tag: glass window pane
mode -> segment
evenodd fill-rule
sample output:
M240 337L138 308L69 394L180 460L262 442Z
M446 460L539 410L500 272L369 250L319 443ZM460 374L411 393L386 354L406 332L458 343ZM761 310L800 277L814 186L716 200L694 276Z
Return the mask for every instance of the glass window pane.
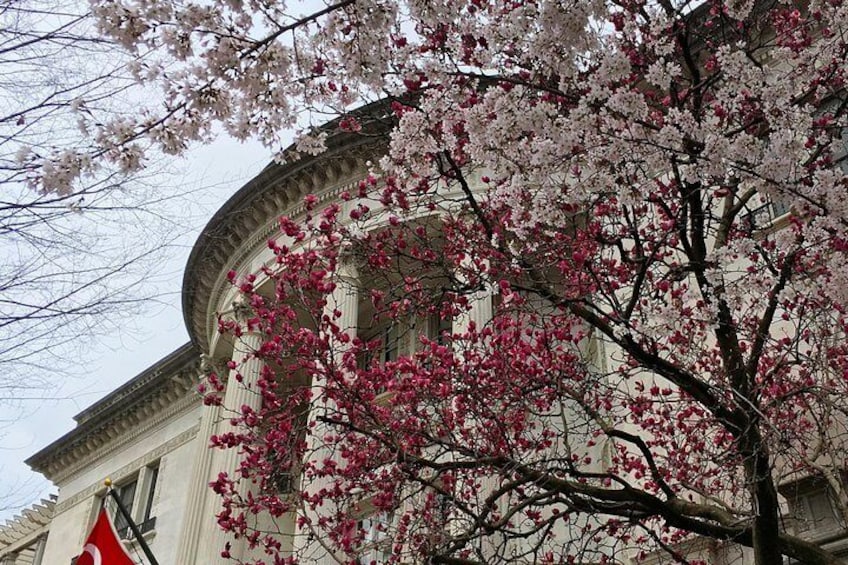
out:
M129 514L132 515L134 499L137 485L137 480L130 482L116 488L118 497ZM117 507L117 504L113 504L113 514L112 512L115 528L122 537L126 537L126 531L129 525L127 520Z
M149 520L152 516L151 514L158 476L159 468L158 467L151 469L150 485L147 498L143 521Z

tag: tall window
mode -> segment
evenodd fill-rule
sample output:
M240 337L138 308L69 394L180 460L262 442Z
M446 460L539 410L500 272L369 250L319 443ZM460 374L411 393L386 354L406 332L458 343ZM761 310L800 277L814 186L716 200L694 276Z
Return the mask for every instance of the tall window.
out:
M135 495L138 482L136 478L131 481L117 487L116 488L117 497L130 515L133 515ZM116 529L123 538L129 537L124 534L129 531L129 524L125 516L118 508L117 504L112 500L107 500L107 507L111 502L111 514Z
M793 501L794 511L797 522L798 530L813 538L821 536L844 527L840 522L837 512L834 507L834 501L830 490L825 485L817 489L799 496Z
M360 366L366 368L375 362L382 365L387 362L396 361L399 356L406 353L402 347L401 338L404 333L399 322L395 321L389 321L382 324L376 329L366 333L364 340L369 343L375 344L360 361Z
M159 476L159 467L157 463L143 468L137 473L119 482L114 488L117 496L128 513L143 534L154 529L156 521L154 504L156 488ZM112 518L117 532L122 539L132 539L134 535L125 516L119 509L117 504L110 495L103 499L103 505L107 510Z
M829 130L832 140L831 151L833 161L837 163L843 172L848 173L848 135L843 127L840 127L846 123L846 115L844 105L844 97L836 97L823 104L816 112L817 116L828 114L832 116L842 114L829 125Z
M775 220L782 217L790 212L790 207L785 201L777 198L773 199L764 196L761 203L757 206L750 210L741 217L742 225L752 232L758 230L768 228L773 225Z
M364 533L361 548L362 552L359 557L358 560L361 565L380 565L388 562L391 555L391 541L388 532L392 522L392 513L383 511L373 514L362 519L358 524Z
M437 313L430 315L426 321L426 337L441 345L447 345L450 341L450 337L452 329L452 325L453 321L449 318L443 318Z
M158 466L157 466L150 469L150 474L149 489L146 498L146 502L143 517L143 523L147 522L154 517L152 513L154 497L159 470Z

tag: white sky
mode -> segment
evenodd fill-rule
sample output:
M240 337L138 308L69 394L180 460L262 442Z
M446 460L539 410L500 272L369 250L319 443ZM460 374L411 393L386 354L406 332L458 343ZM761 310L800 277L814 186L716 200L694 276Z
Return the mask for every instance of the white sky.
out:
M106 338L80 338L80 347L93 347L90 357L95 361L84 377L72 377L55 393L56 399L33 401L24 405L25 416L0 428L0 521L11 518L21 507L25 507L56 490L42 476L31 471L22 461L74 428L73 416L174 350L189 339L182 318L180 293L183 271L192 247L200 231L215 211L237 190L261 170L270 160L270 152L258 144L245 144L223 137L211 145L195 148L182 159L176 160L170 170L186 170L181 184L170 182L176 186L201 187L190 197L194 206L191 224L166 261L161 262L151 276L163 281L162 287L169 293L161 297L161 305L153 304L142 314L122 325L123 330Z

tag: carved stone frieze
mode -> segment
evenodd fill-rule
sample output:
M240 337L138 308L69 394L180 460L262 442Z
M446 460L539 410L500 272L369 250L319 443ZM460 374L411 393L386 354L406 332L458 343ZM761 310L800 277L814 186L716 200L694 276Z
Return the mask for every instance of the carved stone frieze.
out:
M200 406L201 400L195 390L200 372L200 357L191 344L186 344L77 416L77 427L31 457L25 463L55 483L59 483L80 470L110 455L147 432L182 413Z
M230 287L227 277L229 269L247 266L247 262L278 230L277 221L280 216L298 217L305 213L303 199L308 193L317 196L319 207L337 197L342 191L355 188L358 182L367 175L370 162L375 161L385 153L387 125L382 121L369 135L339 134L329 136L327 151L315 157L306 157L283 164L272 163L236 193L215 215L203 230L194 247L185 272L183 283L183 312L192 342L205 352L215 331L217 322L216 311ZM375 116L375 124L384 118Z
M111 477L118 479L129 475L141 468L160 459L167 454L196 437L200 424L193 426L154 449L137 458L111 473ZM103 481L99 480L55 505L54 514L59 514L100 492L105 492Z

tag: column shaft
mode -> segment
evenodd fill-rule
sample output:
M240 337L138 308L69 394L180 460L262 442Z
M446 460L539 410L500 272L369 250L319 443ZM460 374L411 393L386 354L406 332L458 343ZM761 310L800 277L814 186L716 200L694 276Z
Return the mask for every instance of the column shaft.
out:
M231 418L242 413L242 407L247 406L255 410L261 408L261 398L257 386L263 364L261 360L251 357L250 354L261 346L263 338L260 334L250 333L242 336L234 346L233 359L237 366L229 375L222 405L219 409L220 419L217 423L216 432L220 434L232 431ZM222 531L215 522L213 533L207 543L199 548L198 554L202 554L203 558L196 561L197 565L209 565L228 562L219 556L228 541L230 545L230 555L234 558L242 558L246 550L243 538L236 540L230 533ZM230 478L239 478L238 470L242 457L238 449L215 450L212 457L211 475L213 479L221 472L226 472ZM213 518L220 510L220 501L216 495L210 495L211 504L206 506L207 510ZM240 488L244 495L249 487L243 483ZM235 378L236 372L242 375L241 383Z
M189 490L185 517L176 562L187 565L201 565L196 559L200 540L204 532L212 532L218 527L212 510L213 506L209 503L209 499L217 499L208 484L212 479L212 465L214 452L209 446L209 440L215 432L217 422L220 416L218 406L203 406L198 433L195 439L196 445L196 452Z
M325 309L325 315L352 339L356 336L358 325L359 295L359 283L355 267L349 264L342 264L339 268L336 288L329 297ZM309 436L305 464L310 461L319 462L334 456L327 447L321 444L325 425L318 422L318 417L329 407L323 393L325 382L313 381L311 385L313 394L308 421ZM326 556L324 548L315 542L309 531L297 531L294 541L294 554L310 555L310 561L317 558L316 562L336 562L333 558ZM349 344L337 339L330 339L332 360L339 364ZM320 490L324 485L318 482L301 485L303 490L313 492ZM318 512L305 511L310 522L315 523L319 520Z

